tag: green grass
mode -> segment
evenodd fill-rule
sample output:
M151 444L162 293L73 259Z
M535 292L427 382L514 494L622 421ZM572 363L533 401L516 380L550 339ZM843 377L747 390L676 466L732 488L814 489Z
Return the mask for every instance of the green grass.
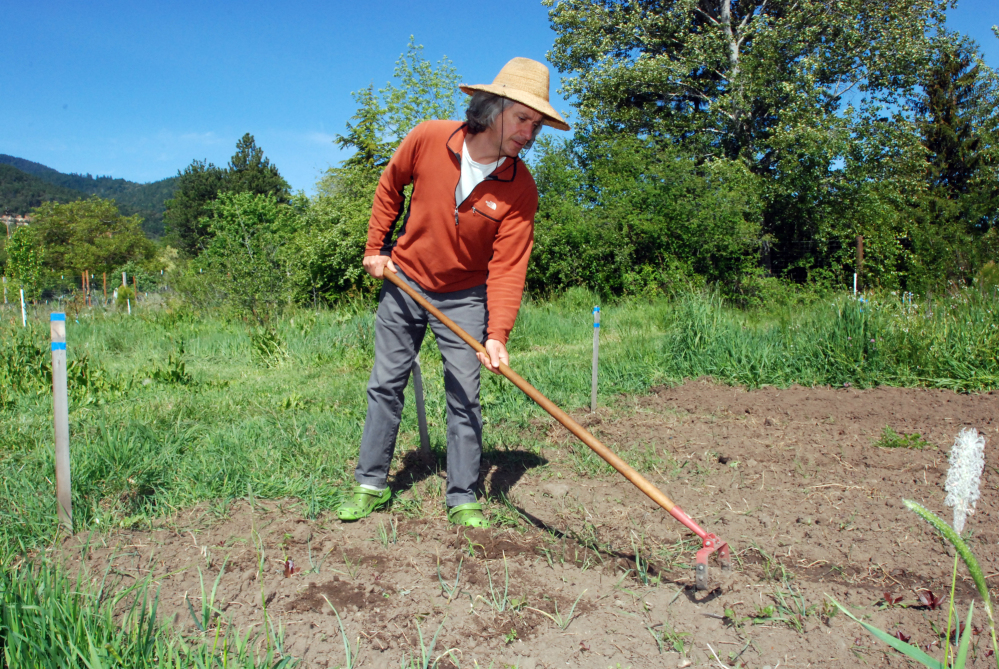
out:
M352 477L366 407L364 390L373 356L373 313L369 303L355 302L334 310L293 310L273 322L274 338L242 321L182 310L138 309L133 317L97 309L72 315L67 322L74 521L77 530L146 525L153 519L206 501L221 514L231 500L249 497L301 499L307 516L334 508ZM890 294L859 301L844 295L802 306L747 313L727 307L715 296L694 293L671 300L634 300L602 305L600 403L607 407L618 396L705 375L750 387L791 385L920 386L979 391L999 387L999 303L971 289L929 304L910 304ZM0 561L7 565L16 556L51 545L56 536L47 312L35 311L28 329L21 329L19 309L0 310ZM513 367L557 404L571 411L589 405L593 294L574 289L555 301L525 303L509 346ZM503 378L484 373L482 394L486 453L536 452L545 436L535 421L543 412ZM432 445L440 455L445 445L443 378L432 334L422 355ZM411 395L403 415L399 453L417 446L418 432ZM568 456L579 474L602 474L609 470L586 449L574 449Z
M92 587L83 577L72 581L62 569L44 561L35 566L26 563L0 571L0 637L5 666L53 669L64 667L183 667L255 669L261 667L280 669L293 667L296 660L283 654L281 631L268 629L265 641L250 633L241 635L223 620L218 620L195 635L185 639L157 620L158 593L153 592L148 578L130 587L122 587L105 573L99 584Z
M143 311L132 317L94 310L68 322L75 524L78 529L134 524L205 501L224 502L249 496L300 498L311 516L336 505L353 469L365 411L364 389L373 356L373 315L367 304L355 303L334 311L294 311L274 323L284 354L274 361L253 344L254 330L242 322L180 311ZM600 393L604 406L620 393L643 393L653 386L705 375L749 387L826 384L928 386L975 392L999 386L999 304L971 290L935 302L932 314L924 304L908 305L890 295L863 302L844 296L802 308L751 314L728 308L712 295L690 295L671 301L632 301L603 306ZM0 558L42 546L54 537L55 504L51 490L54 475L46 324L37 317L24 332L14 311L6 311L0 331ZM570 410L588 405L593 295L572 290L557 301L525 304L510 344L513 367L558 404ZM535 450L533 421L542 411L503 378L487 374L482 376L486 449ZM423 353L432 444L439 453L445 446L443 385L438 354L431 335ZM568 455L580 474L602 474L604 465L581 447ZM404 409L400 452L419 441L412 400Z

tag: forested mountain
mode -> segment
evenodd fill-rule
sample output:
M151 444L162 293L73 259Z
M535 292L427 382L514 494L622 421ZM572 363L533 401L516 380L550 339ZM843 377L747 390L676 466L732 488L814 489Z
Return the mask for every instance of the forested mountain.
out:
M63 202L91 195L116 200L120 211L125 215L140 215L143 219L143 229L149 237L160 237L163 231L163 214L166 200L172 197L176 186L176 176L146 184L142 184L112 177L62 173L44 165L18 157L0 154L0 167L6 167L0 174L0 211L7 211L12 214L24 214L42 201L53 200ZM16 172L35 179L51 187L48 191L34 185L26 191L25 181ZM42 198L33 204L31 197ZM66 193L76 193L74 198ZM25 195L30 191L32 197Z
M54 201L63 203L79 199L81 195L80 191L51 184L33 175L9 165L0 164L0 213L24 215L45 201Z

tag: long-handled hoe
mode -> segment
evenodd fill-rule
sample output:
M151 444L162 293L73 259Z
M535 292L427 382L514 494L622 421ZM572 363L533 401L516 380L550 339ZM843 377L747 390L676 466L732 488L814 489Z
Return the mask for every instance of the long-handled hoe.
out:
M499 372L508 379L633 484L702 540L702 547L696 554L695 584L698 590L708 590L708 559L711 553L717 552L723 569L730 569L730 550L727 543L720 540L715 534L706 532L698 525L678 506L650 482L599 441L592 434L563 411L507 365L501 362ZM454 332L476 351L486 354L486 348L443 314L392 272L386 269L383 276L402 290L442 323Z

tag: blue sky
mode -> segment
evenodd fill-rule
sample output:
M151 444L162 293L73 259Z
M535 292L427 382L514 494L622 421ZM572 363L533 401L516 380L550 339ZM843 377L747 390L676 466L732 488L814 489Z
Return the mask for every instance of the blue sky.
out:
M0 152L43 163L60 171L109 175L144 182L171 176L197 158L225 165L242 133L250 132L294 188L309 191L323 170L344 157L332 142L356 108L350 94L372 82L381 87L391 78L394 63L413 34L428 60L450 57L465 83L489 83L501 65L516 55L543 60L554 39L545 9L538 0L382 2L116 2L7 1L2 4L4 35L0 73ZM994 0L961 0L948 19L949 26L974 37L985 50L987 63L999 69L999 44L989 27L999 22L999 3ZM558 73L553 70L553 105L562 112L572 107L556 94Z

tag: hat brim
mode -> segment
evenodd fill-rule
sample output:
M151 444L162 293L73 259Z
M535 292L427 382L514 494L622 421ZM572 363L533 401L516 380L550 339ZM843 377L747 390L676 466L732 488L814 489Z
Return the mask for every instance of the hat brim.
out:
M533 109L544 116L542 123L559 130L568 131L570 127L548 101L538 96L515 88L495 84L473 85L464 84L459 87L462 92L471 95L478 90L513 100Z

